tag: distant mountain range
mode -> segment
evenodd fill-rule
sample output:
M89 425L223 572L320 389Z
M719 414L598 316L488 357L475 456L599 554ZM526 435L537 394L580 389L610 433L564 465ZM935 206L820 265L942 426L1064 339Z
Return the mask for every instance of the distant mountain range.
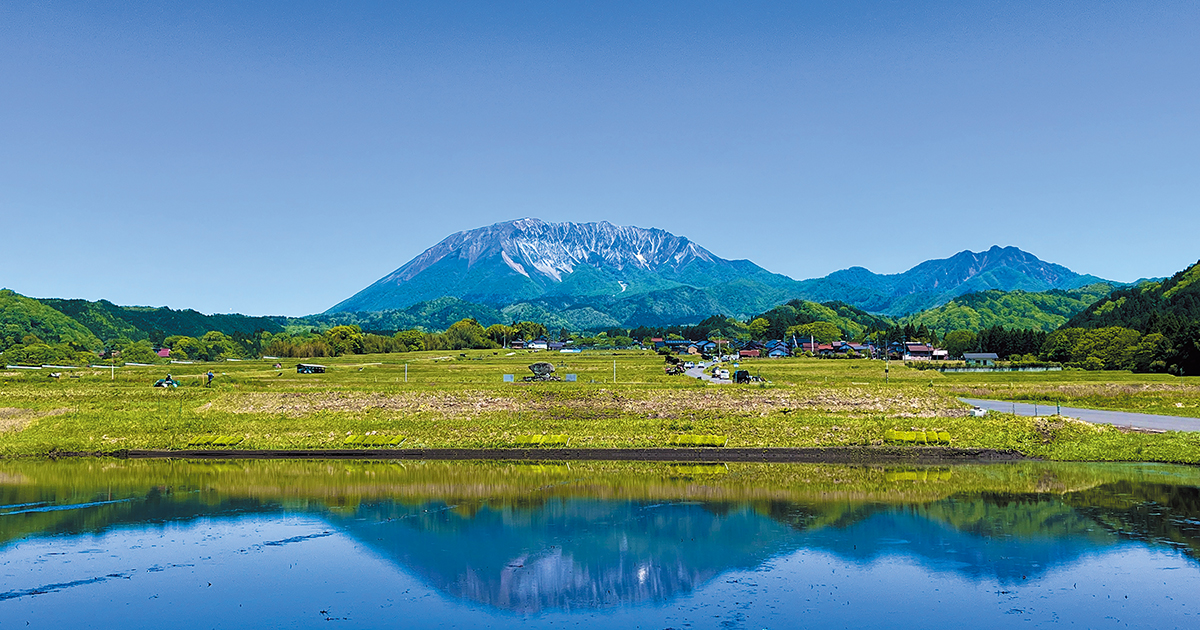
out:
M550 320L572 328L585 328L692 323L715 313L744 318L795 298L819 302L837 300L872 313L900 316L949 303L956 296L986 290L1040 292L1054 289L1069 290L1107 281L1043 261L1015 247L995 247L980 253L965 251L946 259L926 261L901 274L881 275L857 266L821 278L799 281L766 270L747 260L724 260L689 239L661 230L600 223L552 223L527 218L456 233L366 288L328 310L320 319L337 319L343 313L391 313L396 316L413 308L428 310L430 302L459 311L470 310L462 302L497 310L500 319Z
M205 315L192 310L119 306L103 300L33 299L0 289L0 342L10 347L30 335L49 343L67 343L93 349L114 338L159 340L172 335L199 336L210 330L233 335L281 331L285 328L352 324L376 331L411 329L442 330L468 316L485 325L526 320L572 331L694 324L718 314L744 320L788 306L806 320L834 321L847 330L903 323L922 325L939 333L1002 326L1052 331L1068 321L1075 326L1125 325L1145 331L1173 332L1195 319L1200 272L1195 266L1165 281L1126 286L1077 273L1012 247L962 252L946 259L927 261L901 274L882 275L857 267L802 282L766 270L747 260L724 260L688 239L660 230L595 223L548 223L535 219L522 219L455 234L324 314L302 318Z

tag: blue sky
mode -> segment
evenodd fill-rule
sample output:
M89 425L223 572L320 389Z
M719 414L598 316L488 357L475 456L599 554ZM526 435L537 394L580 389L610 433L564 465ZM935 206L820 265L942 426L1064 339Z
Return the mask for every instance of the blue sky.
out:
M38 297L79 297L218 312L301 315L324 310L399 266L452 232L524 216L657 227L688 237L725 258L747 258L772 271L806 279L857 264L887 274L963 250L1010 244L1083 273L1120 280L1171 274L1200 257L1200 3L1166 2L841 2L731 3L559 2L3 3L0 12L0 285Z

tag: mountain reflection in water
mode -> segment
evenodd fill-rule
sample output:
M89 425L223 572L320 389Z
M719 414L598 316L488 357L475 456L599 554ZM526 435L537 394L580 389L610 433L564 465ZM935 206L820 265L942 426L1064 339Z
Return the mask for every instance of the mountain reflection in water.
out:
M317 518L362 550L453 598L516 614L603 609L671 602L734 570L767 570L774 559L805 551L825 553L865 570L886 559L904 559L931 574L949 574L971 582L1020 583L1077 563L1085 556L1134 544L1175 554L1195 567L1200 549L1200 472L1193 468L1153 465L1014 464L903 471L867 466L770 465L742 464L710 470L654 464L579 463L568 466L526 466L497 463L166 462L78 460L0 462L0 562L8 564L11 549L38 539L64 540L117 531L153 531L173 525L301 514ZM0 602L56 594L38 594L39 584L20 584L21 571L10 570Z
M779 552L793 549L794 532L784 525L747 509L729 512L694 503L651 504L566 498L529 506L494 509L486 506L467 514L435 505L424 506L420 514L409 516L411 510L390 502L363 506L350 518L332 518L331 522L394 563L418 574L441 591L489 605L522 613L550 608L594 608L646 601L664 601L691 590L728 569L755 567Z

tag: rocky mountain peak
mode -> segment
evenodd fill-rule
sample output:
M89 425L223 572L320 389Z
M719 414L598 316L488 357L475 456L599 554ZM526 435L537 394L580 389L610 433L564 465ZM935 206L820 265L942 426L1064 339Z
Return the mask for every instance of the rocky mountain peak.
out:
M685 238L659 229L615 225L606 221L585 223L551 223L535 218L523 218L456 233L448 237L393 273L389 278L398 281L406 281L448 257L465 260L468 270L482 259L498 257L513 271L529 278L539 275L557 282L581 265L605 266L620 270L630 267L656 272L665 267L677 268L697 259L712 261L719 260L708 251Z

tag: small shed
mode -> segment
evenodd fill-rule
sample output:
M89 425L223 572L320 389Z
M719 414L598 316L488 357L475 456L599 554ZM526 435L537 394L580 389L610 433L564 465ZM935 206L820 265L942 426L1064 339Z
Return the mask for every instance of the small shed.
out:
M998 355L995 353L964 353L963 356L964 360L968 366L994 366L996 361L998 360Z
M296 369L298 374L309 374L326 373L326 366L314 364L302 364L297 364Z

